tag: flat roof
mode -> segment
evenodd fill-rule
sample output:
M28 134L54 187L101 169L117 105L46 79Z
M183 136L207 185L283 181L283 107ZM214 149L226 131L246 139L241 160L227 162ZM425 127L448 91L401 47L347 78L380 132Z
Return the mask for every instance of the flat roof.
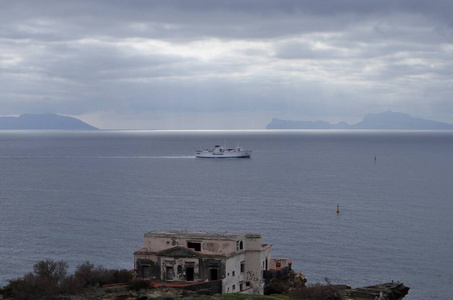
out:
M263 237L259 234L251 233L223 232L198 231L178 230L155 230L149 232L145 234L145 237L181 237L188 238L211 239L232 239L236 240L242 237L251 238L259 238Z

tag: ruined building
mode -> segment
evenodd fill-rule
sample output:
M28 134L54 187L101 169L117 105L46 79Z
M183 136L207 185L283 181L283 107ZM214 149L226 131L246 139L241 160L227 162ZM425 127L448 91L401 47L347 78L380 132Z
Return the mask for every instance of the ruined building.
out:
M271 260L271 244L263 244L261 234L233 233L226 232L222 233L185 231L152 231L145 234L144 248L139 249L134 252L134 264L136 276L140 278L150 279L154 282L161 282L168 286L181 287L194 290L201 289L208 289L216 293L236 292L254 294L264 294L264 273L273 274L270 269L278 265L279 269L286 266L280 266L282 260ZM290 270L290 263L289 259L284 261L289 263L285 268Z

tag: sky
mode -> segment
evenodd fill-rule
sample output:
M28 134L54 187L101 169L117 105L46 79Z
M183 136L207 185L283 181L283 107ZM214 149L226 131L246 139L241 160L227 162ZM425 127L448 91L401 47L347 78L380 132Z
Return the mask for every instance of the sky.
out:
M392 111L407 113L415 117L453 123L453 1L323 0L316 1L294 0L239 0L235 1L167 0L88 0L67 1L63 0L0 0L0 116L15 116L25 113L55 113L76 117L102 129L262 129L274 118L293 120L314 120L359 122L365 114Z

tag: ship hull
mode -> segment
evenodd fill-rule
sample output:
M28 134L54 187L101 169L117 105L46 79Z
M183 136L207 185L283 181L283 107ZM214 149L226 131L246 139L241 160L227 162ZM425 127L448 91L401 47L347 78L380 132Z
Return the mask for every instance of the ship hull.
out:
M196 158L250 158L252 151L230 152L220 152L222 153L216 152L218 153L212 152L206 152L202 151L204 152L199 152L196 154Z

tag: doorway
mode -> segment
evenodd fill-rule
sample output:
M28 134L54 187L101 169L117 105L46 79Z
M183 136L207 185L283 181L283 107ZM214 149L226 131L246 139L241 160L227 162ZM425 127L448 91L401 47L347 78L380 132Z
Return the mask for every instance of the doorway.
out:
M193 266L190 266L186 267L186 281L194 281L194 268Z
M167 266L166 269L166 280L169 280L170 281L174 279L174 271L173 267L169 266Z
M216 268L211 268L210 271L209 275L210 275L209 281L210 280L218 280L218 269Z
M150 278L151 276L150 271L150 267L148 266L143 266L142 271L143 269L143 278Z

